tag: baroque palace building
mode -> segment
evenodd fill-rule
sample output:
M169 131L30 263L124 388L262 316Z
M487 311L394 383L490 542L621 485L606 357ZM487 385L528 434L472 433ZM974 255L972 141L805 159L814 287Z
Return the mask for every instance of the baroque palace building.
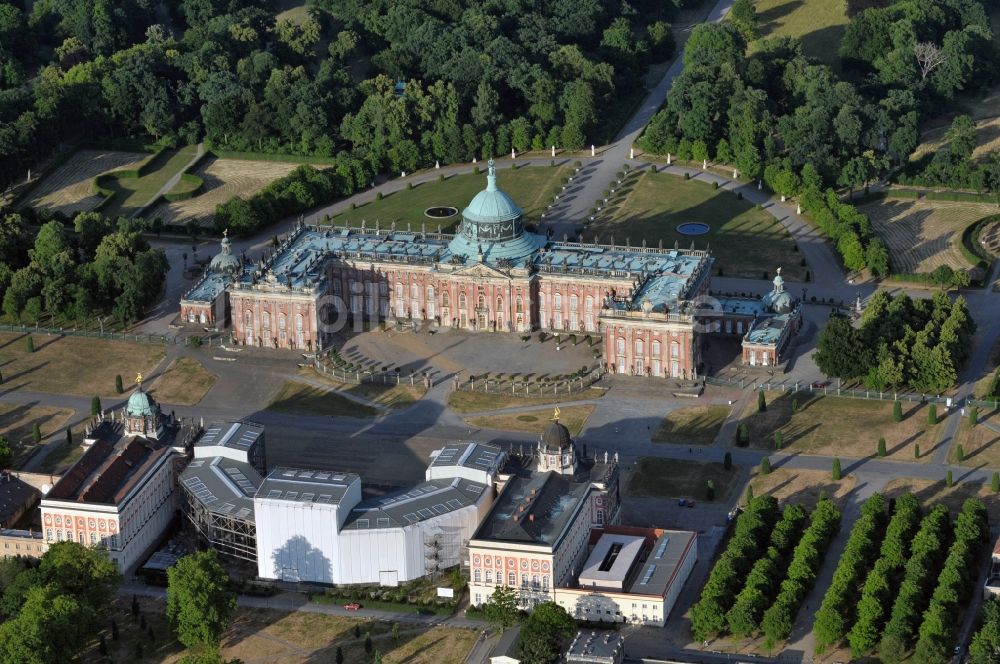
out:
M270 256L250 264L232 255L228 237L210 269L180 301L182 321L220 326L229 317L234 344L319 351L331 343L337 320L418 321L475 332L527 333L537 329L553 333L603 335L605 369L619 374L696 379L700 370L700 333L707 332L743 336L746 364L774 365L799 321L797 303L786 293L779 273L774 290L765 300L742 298L708 299L713 258L708 251L560 241L525 230L522 209L497 186L496 168L490 161L486 187L471 200L454 235L381 228L297 227Z

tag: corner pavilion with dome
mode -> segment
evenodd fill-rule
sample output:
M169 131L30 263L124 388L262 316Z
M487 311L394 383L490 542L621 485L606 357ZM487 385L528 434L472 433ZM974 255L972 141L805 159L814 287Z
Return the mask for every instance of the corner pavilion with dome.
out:
M181 300L181 321L222 327L229 322L232 343L249 346L321 351L331 343L334 331L325 328L339 316L392 323L421 320L443 327L481 333L525 333L538 330L555 333L603 335L605 370L621 374L696 380L701 372L701 334L710 333L753 337L750 348L744 347L744 363L772 367L798 325L798 304L785 291L778 275L772 300L744 298L708 298L713 257L705 250L639 246L559 241L526 230L521 208L499 187L496 166L490 160L484 189L471 200L454 235L362 223L360 228L298 225L274 252L250 264L233 255L227 238L222 239L222 252L213 259L209 270Z

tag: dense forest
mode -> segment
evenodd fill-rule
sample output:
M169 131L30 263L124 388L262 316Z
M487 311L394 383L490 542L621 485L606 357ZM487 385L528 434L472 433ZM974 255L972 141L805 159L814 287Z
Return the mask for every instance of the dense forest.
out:
M376 170L407 170L438 160L449 162L549 145L582 147L620 97L636 90L648 62L667 60L675 48L669 23L680 0L569 0L518 2L511 0L314 1L303 20L279 19L271 0L36 0L27 12L19 2L0 3L0 155L0 186L7 186L63 143L146 134L166 143L207 141L218 148L327 156L344 153Z
M664 107L653 117L639 143L646 150L687 159L712 159L734 165L744 177L761 178L774 192L787 196L805 194L802 207L813 216L824 215L832 220L822 226L835 242L850 270L870 266L877 275L888 271L887 255L863 215L843 215L823 204L822 187L860 188L907 160L918 144L922 122L945 111L959 93L973 93L998 83L1000 58L993 41L987 9L997 5L996 0L853 0L848 3L851 17L840 46L840 71L804 57L800 41L788 37L759 39L755 9L751 0L736 0L727 23L702 25L695 29L685 48L683 72L673 84ZM958 169L962 186L974 179L981 190L1000 191L1000 160L979 168L969 165L968 121L960 121L952 133L966 138L949 150L929 158L931 174Z

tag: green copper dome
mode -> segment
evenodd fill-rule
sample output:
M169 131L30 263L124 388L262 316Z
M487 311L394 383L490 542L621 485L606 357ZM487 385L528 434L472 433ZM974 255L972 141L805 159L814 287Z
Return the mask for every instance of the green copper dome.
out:
M149 416L159 411L159 407L153 399L138 386L129 398L126 409L127 415L137 417Z
M498 188L495 164L490 159L487 177L487 187L476 195L463 212L463 219L454 238L449 245L450 253L468 258L479 256L487 262L506 260L517 262L529 257L546 243L542 236L525 232L522 219L523 212L507 194Z
M516 238L524 232L521 220L523 213L516 203L504 192L498 188L494 162L490 159L487 177L487 187L478 193L463 211L463 221L459 231L471 240L499 241Z

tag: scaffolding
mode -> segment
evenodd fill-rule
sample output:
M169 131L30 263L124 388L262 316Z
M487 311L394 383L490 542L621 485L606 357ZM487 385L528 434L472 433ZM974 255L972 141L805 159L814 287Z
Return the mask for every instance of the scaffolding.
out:
M463 541L461 528L436 526L425 531L424 536L425 566L425 574L434 577L443 570L458 565L462 559Z
M184 513L201 537L205 539L211 547L225 555L256 563L257 557L255 522L241 515L242 510L232 514L222 513L209 509L185 488Z

